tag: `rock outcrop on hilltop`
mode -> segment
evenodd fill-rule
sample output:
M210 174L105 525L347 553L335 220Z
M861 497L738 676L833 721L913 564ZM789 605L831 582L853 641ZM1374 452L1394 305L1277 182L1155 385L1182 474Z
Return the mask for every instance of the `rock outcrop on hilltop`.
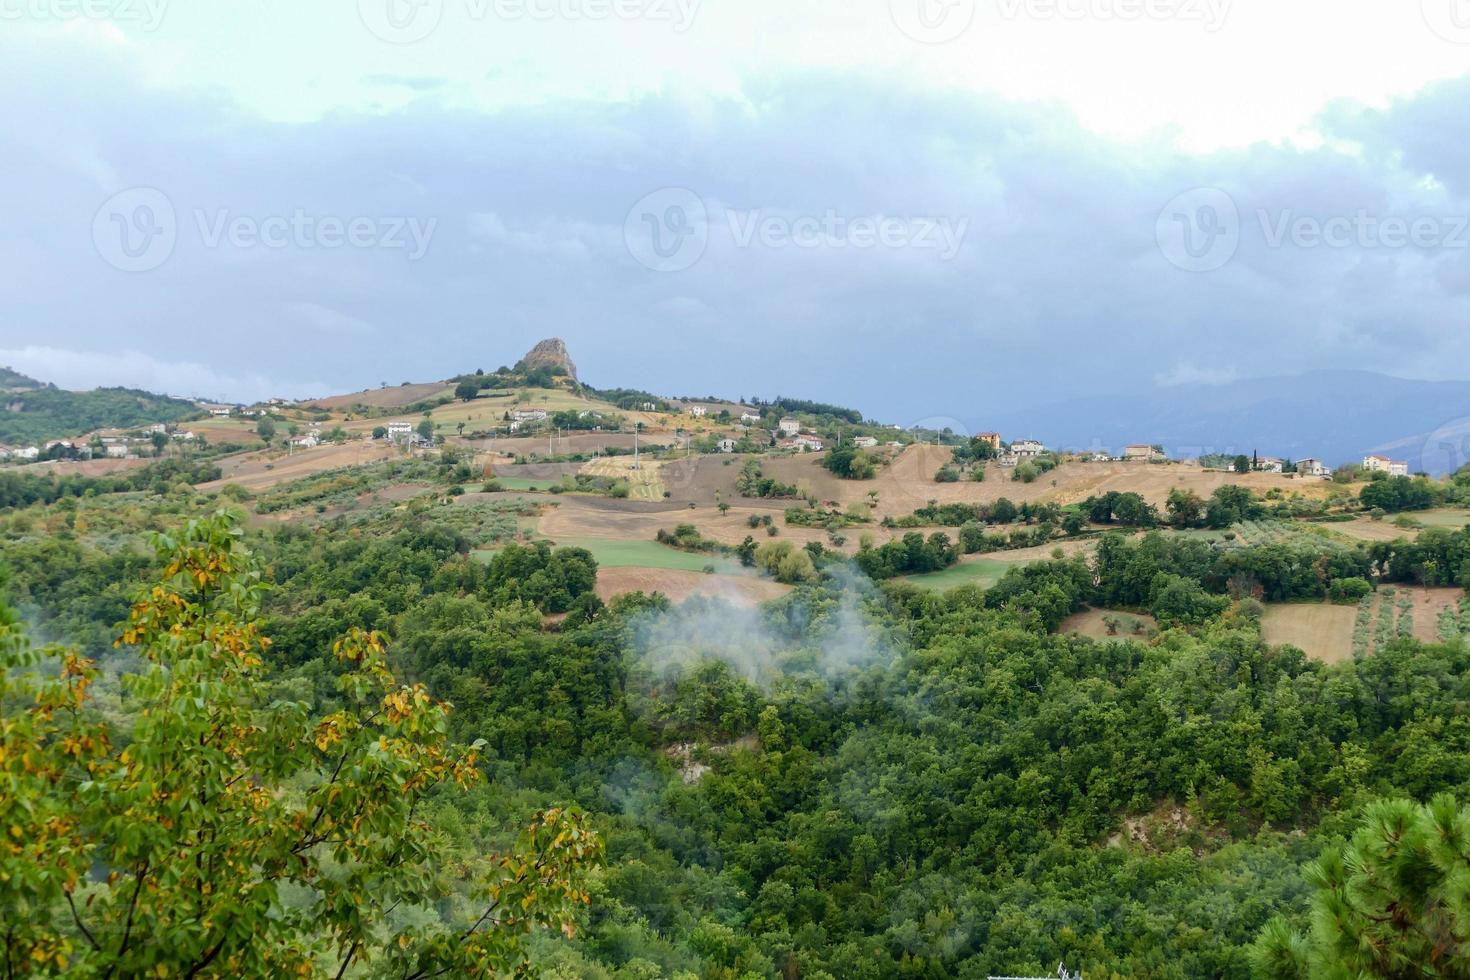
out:
M565 342L559 338L550 338L539 342L525 355L517 366L518 370L531 371L543 368L560 369L574 381L578 381L576 368L569 355Z

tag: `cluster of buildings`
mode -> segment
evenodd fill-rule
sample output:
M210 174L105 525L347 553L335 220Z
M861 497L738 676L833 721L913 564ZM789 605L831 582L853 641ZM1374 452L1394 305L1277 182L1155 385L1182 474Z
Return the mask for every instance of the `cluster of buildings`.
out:
M1362 468L1368 472L1382 472L1394 476L1409 476L1409 465L1407 461L1396 460L1377 454L1372 454L1364 457L1362 461Z
M189 442L197 438L193 431L178 429L164 423L155 423L136 430L102 429L87 436L74 439L52 439L38 445L16 446L0 445L0 461L27 462L58 458L78 460L89 460L95 458L137 458L143 455L151 455L156 446L155 436L162 435L174 441Z
M549 416L547 411L543 409L531 409L521 410L510 411L509 416L510 424L509 428L511 432L517 432L524 427L545 421Z
M803 452L820 452L824 447L823 441L815 435L803 433L800 419L788 416L779 420L777 428L773 433L778 448L787 449Z

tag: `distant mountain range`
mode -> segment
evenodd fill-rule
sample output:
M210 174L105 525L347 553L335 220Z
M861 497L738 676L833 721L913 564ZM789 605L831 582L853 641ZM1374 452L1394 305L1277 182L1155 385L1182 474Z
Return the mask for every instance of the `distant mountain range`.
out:
M1034 437L1060 449L1106 448L1115 451L1131 443L1161 444L1173 456L1191 457L1211 453L1253 453L1297 459L1316 456L1332 466L1361 459L1366 453L1377 452L1410 462L1411 470L1437 474L1451 472L1470 461L1470 382L1433 382L1409 380L1363 371L1317 371L1294 376L1250 379L1217 385L1184 385L1071 399L987 417L980 427L999 430L1005 439Z

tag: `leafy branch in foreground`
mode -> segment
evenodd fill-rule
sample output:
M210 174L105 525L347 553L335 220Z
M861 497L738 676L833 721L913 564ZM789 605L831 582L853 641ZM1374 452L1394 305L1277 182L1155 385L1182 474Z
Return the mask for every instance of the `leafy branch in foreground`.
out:
M557 808L538 814L514 855L465 861L448 857L446 842L416 811L432 792L467 787L478 778L474 748L456 749L446 739L449 704L433 700L421 685L400 685L389 671L381 635L353 630L333 645L342 668L340 708L318 719L304 702L264 701L262 677L268 641L254 625L262 579L231 517L221 514L191 523L179 538L157 538L163 577L138 597L119 643L138 648L146 667L123 680L132 725L107 722L88 702L96 664L66 649L32 647L12 611L0 605L0 962L5 975L132 976L284 975L425 977L513 971L524 963L519 939L538 926L574 930L577 908L589 899L582 879L602 857L602 843L580 814Z

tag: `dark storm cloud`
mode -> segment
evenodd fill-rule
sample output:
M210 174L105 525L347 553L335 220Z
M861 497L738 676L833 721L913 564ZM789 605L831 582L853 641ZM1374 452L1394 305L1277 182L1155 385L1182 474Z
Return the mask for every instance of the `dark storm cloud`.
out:
M70 357L96 374L112 356L131 375L100 379L244 396L423 379L510 362L541 336L565 336L588 381L678 393L795 394L854 404L896 422L938 416L977 422L991 409L1137 385L1348 366L1428 377L1453 376L1466 361L1466 248L1387 246L1371 239L1332 247L1273 237L1296 220L1436 215L1445 240L1455 216L1470 213L1465 151L1450 135L1470 104L1470 84L1443 85L1381 112L1338 106L1324 116L1325 148L1263 146L1193 157L1158 147L1121 146L1086 132L1058 108L908 91L890 80L808 75L750 88L740 102L655 98L622 105L559 104L482 113L444 107L433 88L406 109L380 114L336 113L312 124L266 123L209 94L173 95L140 85L120 63L63 61L6 49L29 90L0 109L6 224L0 232L0 360L29 358L64 373ZM1204 273L1178 269L1155 241L1164 205L1196 187L1222 188L1238 210L1239 244L1228 261ZM667 216L668 187L692 191L710 221L702 253L676 272L648 268L648 240L626 246L625 227L647 237ZM123 196L120 218L97 209L132 188L156 189L173 213L175 237L165 261L136 272L107 236L142 235L158 197ZM629 209L652 192L652 227Z

